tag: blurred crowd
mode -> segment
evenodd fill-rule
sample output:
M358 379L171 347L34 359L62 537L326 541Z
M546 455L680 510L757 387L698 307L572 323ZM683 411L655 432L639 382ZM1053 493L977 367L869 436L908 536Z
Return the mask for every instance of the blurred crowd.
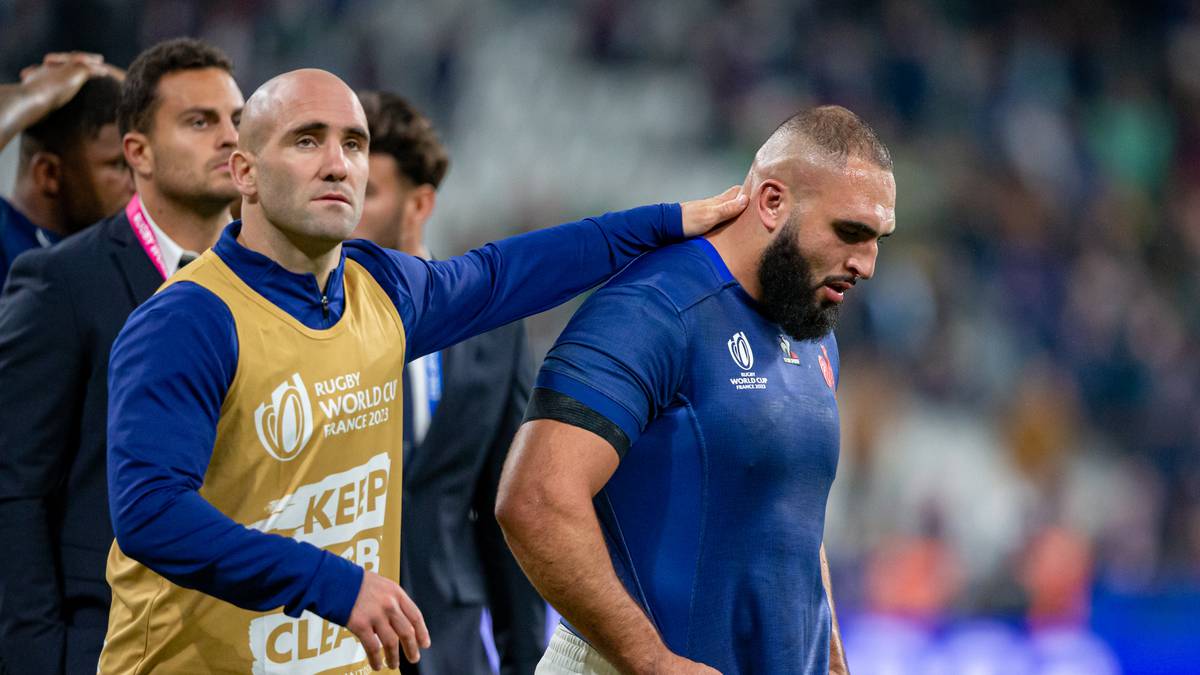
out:
M129 3L0 1L0 63L8 78L46 51L66 47L100 52L118 65L158 39L183 33L205 38L229 52L245 91L277 72L304 65L330 68L355 86L399 90L431 114L455 157L430 234L436 254L448 255L498 235L551 224L592 210L706 194L740 181L753 151L776 123L804 104L831 102L848 106L874 125L897 159L898 231L883 247L877 277L854 291L841 323L843 452L828 517L827 537L840 609L849 616L887 617L930 629L955 616L996 616L1027 631L1092 628L1113 644L1124 623L1107 624L1105 610L1131 617L1144 598L1152 616L1200 610L1200 261L1200 3L1184 1L1015 3L775 0L507 2L325 0L320 2L143 0ZM533 344L544 351L570 313L568 308L533 322ZM1187 630L1165 620L1151 632L1167 643Z

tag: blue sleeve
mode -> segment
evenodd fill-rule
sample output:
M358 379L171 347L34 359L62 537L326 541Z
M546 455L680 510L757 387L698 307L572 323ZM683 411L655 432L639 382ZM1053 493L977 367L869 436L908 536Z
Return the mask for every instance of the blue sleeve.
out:
M657 414L671 403L683 380L688 342L685 325L673 303L659 290L649 285L630 284L605 287L593 294L573 317L545 359L536 381L536 387L550 389L570 397L587 406L621 428L631 445Z
M444 261L428 261L361 242L351 244L351 256L369 269L395 302L407 333L406 357L410 360L515 320L552 308L610 277L642 253L684 238L679 204L663 204L607 214L501 240Z
M250 529L224 515L199 494L215 442L219 413L237 366L237 339L233 318L226 305L211 292L186 281L162 291L134 312L115 342L109 359L108 470L110 510L117 542L123 552L179 586L195 589L246 609L264 611L283 606L290 617L307 610L344 626L361 585L362 568L333 554L292 539Z

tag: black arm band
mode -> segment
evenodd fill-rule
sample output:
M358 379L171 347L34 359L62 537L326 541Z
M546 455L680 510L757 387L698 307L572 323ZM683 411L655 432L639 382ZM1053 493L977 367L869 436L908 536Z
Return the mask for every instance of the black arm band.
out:
M599 413L575 399L559 392L547 388L535 387L526 410L524 421L540 419L550 419L581 428L594 433L610 443L618 453L619 457L623 458L631 443L624 431L617 425Z

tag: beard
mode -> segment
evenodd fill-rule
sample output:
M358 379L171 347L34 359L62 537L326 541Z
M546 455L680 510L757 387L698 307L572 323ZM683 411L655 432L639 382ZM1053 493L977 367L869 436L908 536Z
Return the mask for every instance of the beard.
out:
M782 230L767 247L760 260L758 275L762 296L761 302L763 313L772 321L778 324L786 334L797 340L805 341L820 339L835 328L841 306L818 298L817 292L825 281L814 282L812 268L798 245L797 225L794 219L789 218Z

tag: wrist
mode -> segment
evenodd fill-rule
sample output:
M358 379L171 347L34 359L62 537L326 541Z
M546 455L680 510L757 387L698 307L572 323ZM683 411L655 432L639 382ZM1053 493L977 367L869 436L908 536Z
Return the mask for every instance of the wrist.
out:
M680 203L668 203L663 205L663 214L665 223L665 231L667 235L668 241L673 242L682 240L687 238L684 228L682 214L682 207Z
M655 636L655 640L630 648L624 649L612 660L614 665L622 672L654 674L670 672L670 665L673 659L677 658L675 654L668 649L664 643Z

